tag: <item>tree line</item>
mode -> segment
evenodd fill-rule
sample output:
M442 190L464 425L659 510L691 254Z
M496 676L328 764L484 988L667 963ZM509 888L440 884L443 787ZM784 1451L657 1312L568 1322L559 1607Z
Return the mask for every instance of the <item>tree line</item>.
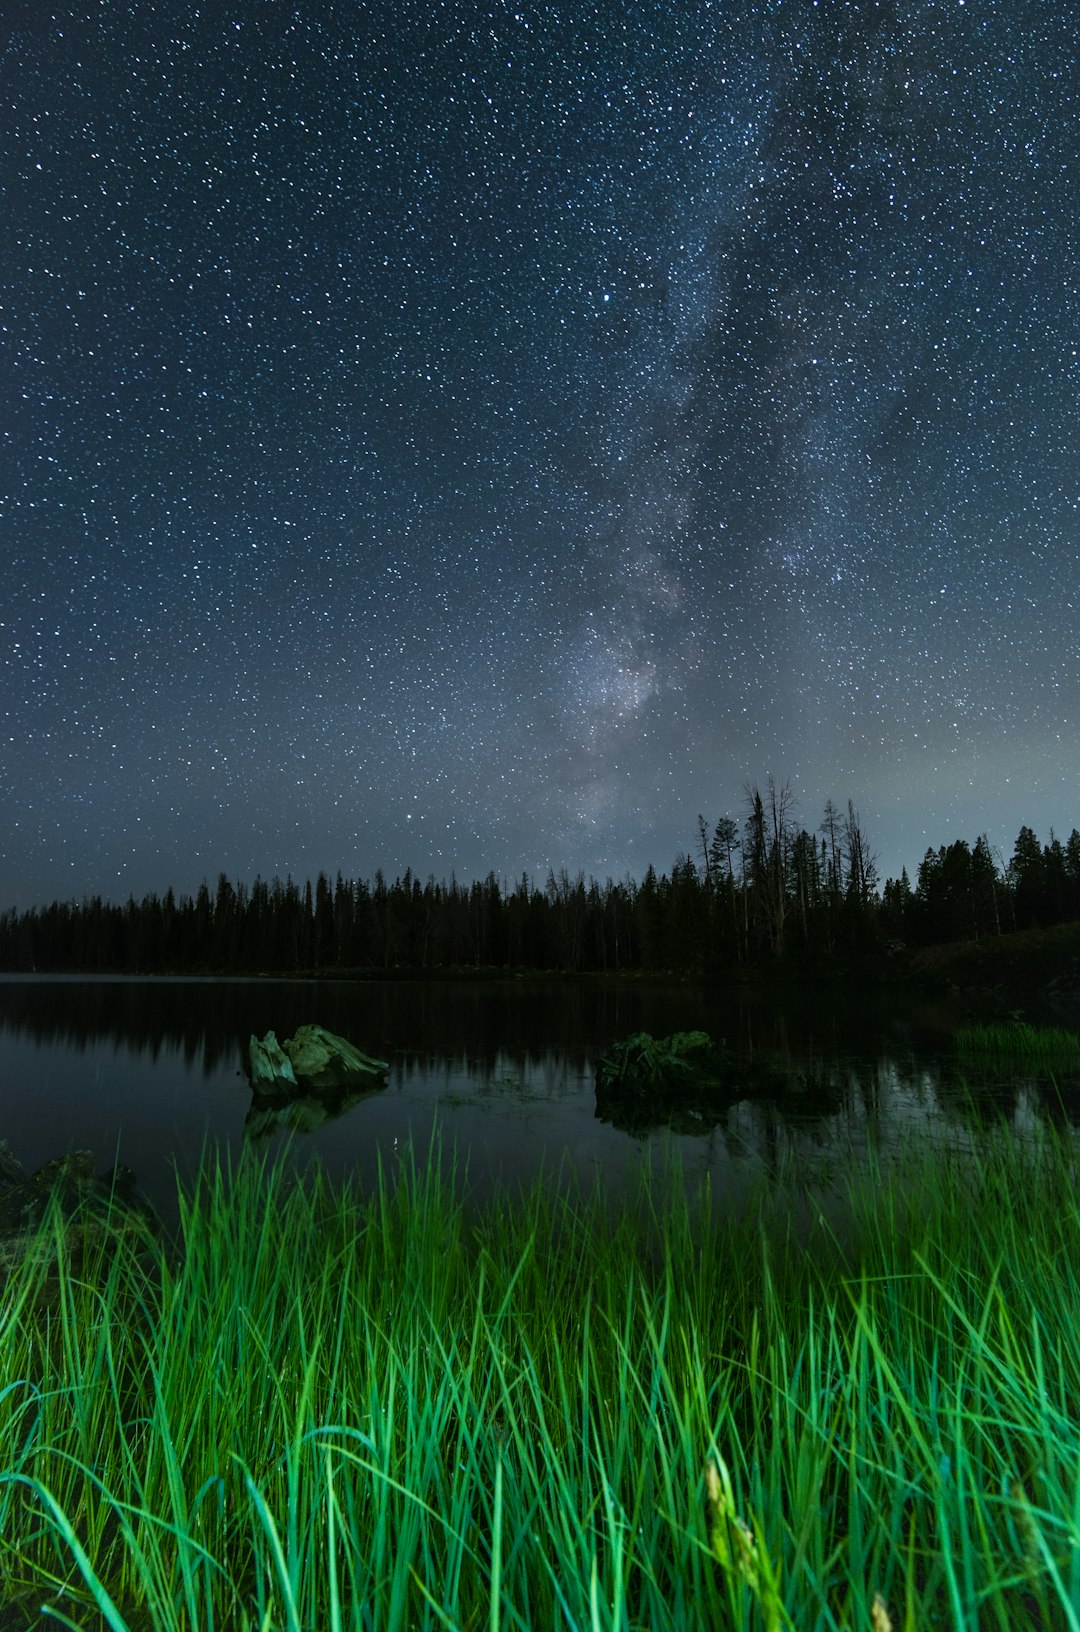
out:
M606 971L645 969L714 970L781 960L862 959L895 946L983 938L1080 919L1080 832L1041 844L1031 827L1022 828L1009 859L991 850L985 835L927 851L912 885L906 871L880 888L875 857L854 804L841 811L829 800L815 832L797 823L789 787L769 780L764 789L749 784L742 818L698 819L695 845L661 875L650 866L641 882L550 871L543 883L523 875L511 884L493 874L470 884L418 878L410 869L390 883L380 870L369 880L320 875L314 883L258 878L250 885L221 876L189 895L168 891L117 904L96 897L0 914L0 968L8 970L155 973L500 968Z

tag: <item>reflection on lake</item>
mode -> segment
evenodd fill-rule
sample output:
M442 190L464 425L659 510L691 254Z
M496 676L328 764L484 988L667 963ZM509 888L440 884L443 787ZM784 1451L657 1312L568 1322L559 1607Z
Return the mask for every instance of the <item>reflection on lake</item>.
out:
M237 1154L247 1142L273 1153L289 1139L303 1160L316 1154L330 1175L372 1178L379 1154L393 1163L412 1143L423 1153L437 1124L447 1158L453 1150L479 1186L496 1176L514 1184L563 1168L589 1185L598 1174L608 1184L674 1151L691 1179L709 1173L715 1191L737 1207L763 1175L797 1160L809 1180L839 1182L869 1147L885 1160L925 1139L967 1146L979 1127L968 1086L950 1066L950 1023L944 1012L879 1000L795 999L644 981L331 982L0 977L0 1134L29 1171L69 1148L92 1148L102 1169L120 1158L163 1212L172 1213L172 1163L189 1174L208 1139ZM725 1040L738 1059L730 1091L651 1118L598 1120L594 1091L595 1064L612 1043L639 1029L658 1035L697 1027ZM253 1102L244 1071L248 1037L273 1029L283 1038L307 1021L322 1025L391 1064L386 1087L357 1095L303 1100L279 1109ZM1060 1109L1060 1096L1039 1083L974 1084L998 1114L1023 1131Z

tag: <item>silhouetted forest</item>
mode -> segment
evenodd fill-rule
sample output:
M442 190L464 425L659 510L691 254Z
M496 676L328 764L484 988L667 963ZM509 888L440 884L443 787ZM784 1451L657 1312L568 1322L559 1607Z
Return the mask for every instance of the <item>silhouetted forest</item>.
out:
M662 875L650 867L640 882L550 871L543 884L524 875L512 883L490 874L480 883L423 881L409 870L389 883L379 870L371 880L319 877L300 886L293 878L202 884L195 895L148 895L119 906L97 897L0 915L0 968L21 971L107 971L155 973L497 968L602 971L643 969L712 970L783 960L793 963L860 960L904 947L983 938L1080 919L1080 831L1042 845L1031 828L1023 826L1008 860L982 837L927 850L913 885L906 871L880 888L874 854L853 804L841 813L830 801L815 833L796 823L789 788L770 781L764 790L749 786L744 820L699 818L695 846Z

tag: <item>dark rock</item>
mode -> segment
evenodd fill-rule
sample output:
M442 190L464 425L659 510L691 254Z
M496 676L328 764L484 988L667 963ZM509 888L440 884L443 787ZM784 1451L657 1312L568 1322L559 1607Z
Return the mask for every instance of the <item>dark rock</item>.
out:
M132 1171L120 1165L97 1177L93 1153L82 1149L51 1160L28 1176L5 1142L0 1145L0 1279L10 1274L25 1258L51 1205L56 1207L63 1222L65 1244L72 1254L83 1244L77 1238L81 1235L144 1236L157 1222L152 1208L139 1191Z

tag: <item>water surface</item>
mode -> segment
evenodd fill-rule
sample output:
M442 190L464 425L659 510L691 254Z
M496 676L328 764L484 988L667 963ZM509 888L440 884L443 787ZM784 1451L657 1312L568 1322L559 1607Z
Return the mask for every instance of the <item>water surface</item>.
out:
M291 980L2 977L0 983L0 1134L29 1171L68 1149L91 1148L103 1169L119 1158L164 1213L172 1213L176 1170L189 1175L208 1140L237 1155L248 1144L274 1152L286 1145L301 1162L316 1156L332 1176L371 1180L379 1157L393 1165L412 1147L423 1155L437 1127L446 1161L454 1154L480 1190L494 1179L528 1184L542 1171L615 1187L642 1166L677 1158L691 1179L708 1174L716 1192L737 1208L764 1176L798 1164L809 1180L840 1185L868 1151L885 1161L926 1141L968 1148L979 1131L968 1088L951 1065L951 1019L944 1011L883 999L814 995L801 999L652 981L307 982ZM660 1035L697 1026L726 1041L738 1057L731 1091L673 1115L640 1116L622 1124L596 1116L595 1065L610 1044L639 1029ZM283 1038L305 1021L323 1025L391 1064L386 1087L333 1110L311 1104L276 1119L254 1105L244 1072L247 1038L272 1028ZM1037 1082L977 1084L996 1113L1022 1131L1034 1129L1060 1102Z

